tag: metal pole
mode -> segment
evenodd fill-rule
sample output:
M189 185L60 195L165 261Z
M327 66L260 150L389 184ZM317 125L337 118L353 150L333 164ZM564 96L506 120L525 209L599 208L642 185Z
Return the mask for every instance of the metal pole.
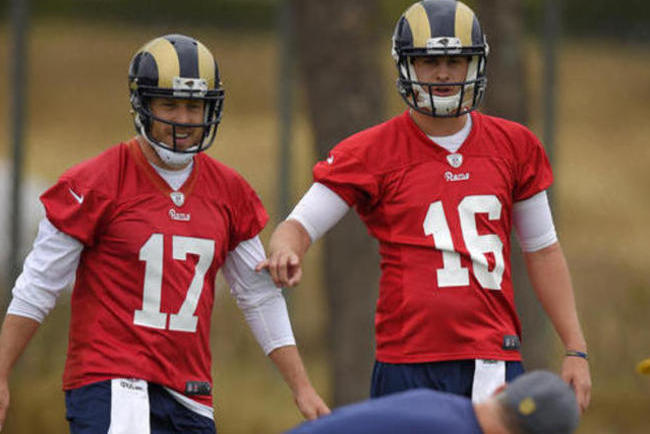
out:
M11 97L10 105L12 150L13 154L13 162L11 174L11 202L8 208L10 213L9 219L10 223L10 243L8 273L8 284L6 288L5 301L7 305L11 297L10 290L21 270L20 246L22 230L22 189L24 145L24 131L26 107L27 38L28 18L28 0L12 0L11 7L11 21L13 42L10 57L13 61L9 78Z
M557 0L546 0L544 6L543 43L544 68L543 69L543 111L544 115L543 138L548 156L552 163L554 159L556 126L555 114L556 116L556 78L557 64L556 57L557 43L561 19Z
M279 173L278 190L279 194L278 201L278 222L286 217L290 210L291 161L291 151L290 147L292 131L292 111L293 89L292 84L293 80L292 67L293 40L292 17L292 8L290 0L284 0L279 4L278 21L279 44L278 69L278 84L279 144L278 165Z

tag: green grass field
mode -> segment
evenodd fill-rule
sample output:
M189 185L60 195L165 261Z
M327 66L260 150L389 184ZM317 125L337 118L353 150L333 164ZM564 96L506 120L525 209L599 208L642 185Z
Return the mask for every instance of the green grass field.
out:
M590 348L594 387L592 403L579 430L580 434L646 434L650 423L650 378L635 374L635 363L650 356L650 329L647 318L650 307L650 257L647 253L650 212L650 148L647 141L650 136L650 49L595 42L565 41L560 52L558 132L554 166L556 172L555 213L557 228L573 272L580 314ZM53 182L63 170L134 134L129 113L126 74L129 58L142 43L171 29L93 26L78 22L36 22L30 39L29 110L26 167L27 175ZM239 170L258 191L276 221L277 140L276 93L276 42L273 36L221 33L211 29L173 29L192 34L212 48L219 61L227 93L223 123L210 154ZM219 430L224 433L275 433L297 424L301 418L285 385L252 339L224 284L220 284L214 315L213 344L216 416ZM60 379L66 349L68 308L65 295L18 364L12 382L12 405L4 433L67 433ZM289 293L294 329L312 379L325 398L329 397L325 338L326 312L318 262L321 254L317 246L306 258L304 283ZM297 103L292 166L294 198L310 184L310 169L314 159L310 130ZM541 62L536 49L529 56L532 129L541 135L539 74ZM394 86L387 45L384 78L386 92L390 97L390 114L402 110ZM0 81L0 131L8 131L8 79ZM0 59L8 59L8 31L5 23L0 29ZM0 137L0 153L8 157L8 132ZM0 77L8 77L8 64L0 61ZM272 231L270 226L262 233L265 241ZM549 348L549 353L558 354L558 348Z

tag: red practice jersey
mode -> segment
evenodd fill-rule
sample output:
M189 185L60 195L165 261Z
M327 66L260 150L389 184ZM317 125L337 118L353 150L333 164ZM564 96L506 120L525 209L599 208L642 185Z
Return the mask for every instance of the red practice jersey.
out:
M179 191L175 193L149 164L135 139L108 149L97 157L70 169L41 197L48 219L56 228L84 243L72 295L69 346L63 381L64 389L76 388L94 382L120 377L139 378L166 386L185 394L203 393L192 397L203 404L212 406L211 384L210 320L213 305L215 276L229 252L241 242L258 235L268 218L258 196L237 172L201 153L195 157L192 173Z
M518 345L522 330L515 310L510 261L510 239L513 202L523 200L549 187L552 182L552 172L542 145L528 129L516 123L472 112L472 129L467 139L456 153L450 153L430 140L406 113L350 137L334 147L327 159L314 167L314 180L327 186L357 210L369 231L379 242L382 275L375 317L377 360L390 363L412 363L481 358L486 359L521 360Z

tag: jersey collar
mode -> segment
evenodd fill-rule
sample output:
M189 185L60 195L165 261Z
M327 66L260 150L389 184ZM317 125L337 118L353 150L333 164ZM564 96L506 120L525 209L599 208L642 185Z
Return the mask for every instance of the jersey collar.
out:
M467 153L471 148L475 138L476 137L481 126L481 115L475 110L469 113L472 119L472 127L467 137L455 153ZM409 128L418 139L429 147L431 147L432 140L419 127L411 117L408 110L406 110L403 115ZM437 151L444 154L442 155L453 154L437 144L434 148Z
M151 165L142 151L138 138L135 137L126 143L129 151L137 165L158 190L167 197L174 191L169 185L156 171ZM187 179L178 191L189 197L195 186L199 171L201 159L198 153L194 160L194 165L192 171Z

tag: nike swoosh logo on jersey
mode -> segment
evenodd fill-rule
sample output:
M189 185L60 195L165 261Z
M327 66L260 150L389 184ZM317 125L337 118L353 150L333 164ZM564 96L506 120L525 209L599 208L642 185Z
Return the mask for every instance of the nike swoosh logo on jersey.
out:
M334 158L333 156L329 156L326 160L328 164L331 164L329 165L333 164Z
M70 188L69 187L69 191L77 202L80 204L82 204L84 200L84 196L82 194L81 196L77 194Z

